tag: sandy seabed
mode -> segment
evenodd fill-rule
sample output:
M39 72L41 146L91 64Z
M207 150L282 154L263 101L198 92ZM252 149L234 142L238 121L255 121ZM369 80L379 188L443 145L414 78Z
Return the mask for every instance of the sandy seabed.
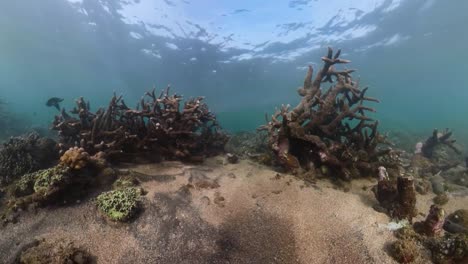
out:
M19 222L0 228L0 263L8 263L21 247L34 239L44 238L50 241L67 239L95 255L97 263L308 263L396 263L387 253L388 244L395 239L386 226L390 220L387 216L372 209L372 205L376 202L370 189L376 183L369 180L353 181L351 191L345 192L333 188L332 184L324 180L314 184L307 184L291 175L277 173L269 168L247 161L236 164L224 164L223 159L219 157L207 160L203 165L187 165L177 162L143 165L123 165L118 169L123 172L131 171L142 181L141 186L148 192L144 197L144 209L134 221L125 224L111 223L101 216L91 198L72 205L41 209L36 212L26 212L20 217ZM448 213L468 205L468 197L455 197L444 207ZM432 195L418 195L418 210L426 214L431 204ZM424 219L421 214L415 221Z

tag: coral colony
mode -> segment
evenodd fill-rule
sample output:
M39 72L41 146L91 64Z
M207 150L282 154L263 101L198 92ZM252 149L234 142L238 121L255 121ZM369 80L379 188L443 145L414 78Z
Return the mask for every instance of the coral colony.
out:
M367 88L360 89L359 81L353 80L351 73L355 71L350 69L338 70L335 66L339 64L346 64L350 61L339 58L341 53L340 49L333 55L333 50L329 47L327 56L321 58L324 64L313 80L313 70L310 65L302 87L297 91L302 98L300 102L295 108L291 109L287 106L282 106L280 110L276 111L269 122L259 129L268 131L269 135L268 143L279 163L286 168L292 170L300 168L310 169L323 167L330 170L334 174L346 179L368 175L376 175L380 166L397 169L398 165L397 154L390 148L378 148L379 144L388 143L385 137L377 131L378 123L365 113L376 111L372 108L364 105L365 102L379 102L379 100L366 96ZM331 83L330 88L324 89L324 83Z
M142 153L149 152L153 155L190 161L200 161L206 156L211 156L221 152L228 138L220 129L215 116L204 102L202 97L190 99L181 105L182 97L176 94L170 96L169 87L157 96L154 91L146 93L136 109L129 108L125 103L122 96L118 97L114 95L111 99L107 109L99 109L96 113L91 112L90 104L80 97L76 102L76 107L71 112L73 116L62 109L61 115L57 116L53 124L53 129L58 131L60 147L62 151L74 146L79 146L91 154L101 151L110 156L126 153Z

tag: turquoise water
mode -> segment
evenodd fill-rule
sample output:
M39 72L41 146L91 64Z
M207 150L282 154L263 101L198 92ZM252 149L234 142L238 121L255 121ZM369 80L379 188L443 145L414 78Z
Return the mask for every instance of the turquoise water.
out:
M123 94L129 105L135 105L142 94L154 86L162 89L168 84L186 97L203 95L226 129L230 131L251 130L264 123L264 113L273 111L275 106L298 103L296 90L302 83L306 64L318 65L328 46L343 49L343 58L352 60L351 68L357 68L362 84L370 87L369 94L380 99L377 116L385 130L402 131L429 135L432 128L452 128L460 141L468 141L468 78L468 58L467 1L418 0L304 1L232 1L190 1L163 0L118 1L64 0L24 1L1 1L0 6L0 98L6 101L12 114L19 117L30 127L48 127L57 110L45 106L46 99L53 96L64 98L63 107L71 109L76 98L82 95L90 101L93 108L106 105L113 91Z

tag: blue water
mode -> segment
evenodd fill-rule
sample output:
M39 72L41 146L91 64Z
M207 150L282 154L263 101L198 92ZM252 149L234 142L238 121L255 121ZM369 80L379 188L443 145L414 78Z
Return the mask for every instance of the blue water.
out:
M429 136L433 128L452 128L460 141L468 141L468 78L468 59L467 0L366 0L354 1L334 0L268 1L252 0L222 1L200 0L54 0L32 1L18 0L0 2L0 98L8 102L8 109L28 126L48 126L56 113L55 109L45 107L45 101L52 96L64 98L64 106L68 109L72 108L77 97L82 96L90 100L93 108L106 105L113 91L124 95L129 105L134 105L143 93L155 86L161 89L170 84L174 90L186 97L203 95L226 129L231 131L252 130L264 123L264 113L273 111L276 105L297 103L299 98L295 90L301 85L307 64L318 65L328 46L343 49L343 58L352 60L351 68L357 68L362 84L370 86L368 94L383 101L374 107L384 130L412 132Z

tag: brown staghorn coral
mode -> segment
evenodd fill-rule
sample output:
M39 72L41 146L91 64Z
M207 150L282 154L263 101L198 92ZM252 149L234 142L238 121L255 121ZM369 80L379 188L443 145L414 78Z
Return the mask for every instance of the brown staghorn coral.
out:
M328 55L322 58L324 64L313 80L313 70L310 65L304 82L304 86L297 91L302 98L300 102L295 108L291 109L287 106L282 106L272 117L271 121L258 129L269 131L269 145L280 164L289 169L317 167L324 166L343 178L348 179L365 175L373 175L378 171L378 167L383 166L389 169L398 169L398 154L390 149L381 149L377 146L382 143L387 143L386 138L377 131L378 122L365 114L376 110L363 105L365 101L379 102L379 100L366 96L367 88L361 89L358 81L352 79L351 74L354 70L347 69L337 70L334 65L349 63L350 61L339 58L341 52L339 49L334 55L332 49L328 47ZM321 87L324 82L333 83L327 91Z
M170 95L168 86L159 96L155 94L155 90L146 93L138 105L137 109L131 109L125 103L122 96L113 95L107 109L99 109L96 113L91 112L89 104L82 97L76 101L77 107L71 112L74 116L63 110L60 116L56 117L52 128L58 131L62 150L78 145L92 155L101 151L110 156L121 153L141 153L148 152L164 158L190 160L200 160L205 156L209 156L221 152L228 137L222 132L214 114L209 110L202 97L189 99L182 104L182 97L176 94Z

